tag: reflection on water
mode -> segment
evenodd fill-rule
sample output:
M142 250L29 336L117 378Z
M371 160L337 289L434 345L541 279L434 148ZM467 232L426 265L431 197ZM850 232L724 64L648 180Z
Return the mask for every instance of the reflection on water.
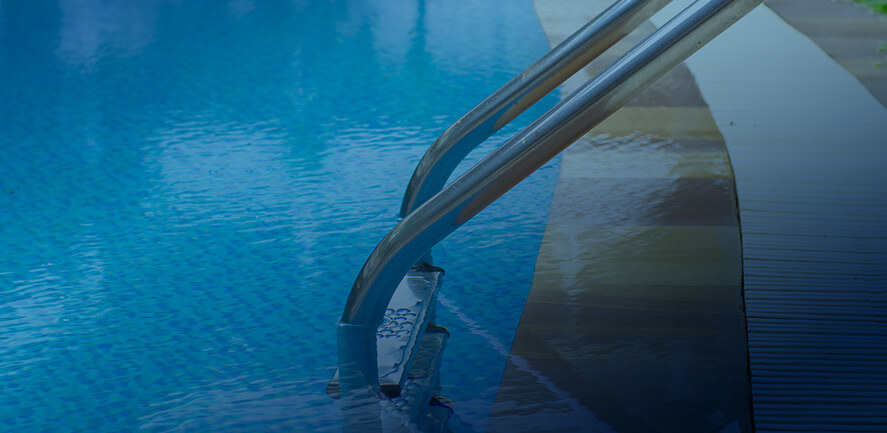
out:
M89 0L59 0L59 7L61 16L59 29L58 54L59 58L73 67L80 67L86 70L91 70L99 59L107 55L124 56L132 56L152 42L157 10L157 1L140 2Z
M338 430L339 410L322 389L336 363L335 325L352 281L366 256L394 221L402 192L419 157L444 127L538 57L546 48L528 0L492 6L483 1L262 1L156 0L148 1L0 1L0 209L0 377L0 424L13 431L247 431ZM449 270L448 298L502 341L510 341L528 286L556 171L546 168L444 244L438 257ZM461 409L482 427L505 363L503 355L471 335L457 315L440 314L453 333L444 378L447 395L469 403Z

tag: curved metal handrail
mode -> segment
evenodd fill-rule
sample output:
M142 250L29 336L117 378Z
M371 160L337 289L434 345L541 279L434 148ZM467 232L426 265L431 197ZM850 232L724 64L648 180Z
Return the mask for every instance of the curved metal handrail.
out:
M429 200L402 219L384 238L370 255L360 272L350 292L339 326L344 332L340 343L349 345L350 349L339 352L352 358L339 361L357 368L369 386L378 391L375 339L375 330L382 322L385 310L398 283L413 265L437 243L614 112L655 81L759 4L763 0L697 0L609 67L501 146Z
M400 216L405 217L441 190L459 163L477 146L610 47L658 11L673 0L622 0L612 5L567 38L541 58L463 116L444 131L426 152L412 175L401 206Z

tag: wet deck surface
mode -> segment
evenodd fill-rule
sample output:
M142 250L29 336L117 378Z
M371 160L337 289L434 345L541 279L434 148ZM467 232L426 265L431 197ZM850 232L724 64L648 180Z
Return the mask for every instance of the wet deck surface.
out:
M775 11L761 7L687 62L697 79L726 140L735 171L743 238L743 266L755 424L758 432L797 431L887 431L887 200L887 112L877 86L887 75L883 67L876 67L873 56L880 54L875 39L887 40L886 19L848 2L805 1L772 1Z
M565 152L532 289L518 329L489 431L752 431L748 387L752 392L756 431L887 431L887 174L887 113L884 109L887 55L878 49L887 39L887 20L849 2L824 0L771 0L750 15L634 101ZM536 0L537 11L551 42L555 43L610 2L587 0ZM743 314L742 280L748 316ZM661 26L663 13L650 21ZM741 242L737 212L743 221ZM582 82L568 82L566 91Z
M750 430L744 313L742 309L740 238L732 172L723 139L687 67L680 66L565 152L530 294L517 332L489 431L587 431L646 432ZM584 71L587 78L656 28L649 23ZM536 4L552 44L569 33L567 27L545 19L542 2ZM580 25L595 11L573 4L571 10L584 10L588 17L572 17L571 24ZM581 78L566 84L565 93L582 82Z
M826 0L766 0L766 5L793 27L802 33L858 80L871 94L883 104L887 105L887 15L875 13L867 7L850 3L846 0L842 1Z

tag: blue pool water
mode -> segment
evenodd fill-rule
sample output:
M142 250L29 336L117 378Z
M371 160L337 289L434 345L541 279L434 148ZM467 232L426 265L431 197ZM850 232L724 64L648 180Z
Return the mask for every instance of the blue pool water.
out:
M0 5L0 432L122 432L336 431L341 424L338 405L323 392L336 364L335 325L353 280L367 255L395 221L400 198L417 160L441 130L548 49L529 1L359 0L338 1L208 0L1 0ZM549 164L437 247L436 262L448 270L438 321L452 332L443 370L443 394L453 399L458 416L482 430L505 364L505 356L526 297L557 170ZM497 136L484 149L504 141Z

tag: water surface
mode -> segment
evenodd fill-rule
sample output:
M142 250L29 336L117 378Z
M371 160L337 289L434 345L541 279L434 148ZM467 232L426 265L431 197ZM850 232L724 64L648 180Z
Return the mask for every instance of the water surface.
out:
M335 325L354 277L375 244L395 222L401 194L418 159L442 129L542 54L547 46L529 2L385 0L317 1L101 0L20 1L0 1L0 385L0 430L53 432L180 431L325 431L339 428L339 408L322 390L336 363ZM440 322L452 331L444 373L444 394L455 399L460 416L482 429L506 360L493 342L510 343L528 289L556 170L549 165L442 244L435 256L448 271Z

